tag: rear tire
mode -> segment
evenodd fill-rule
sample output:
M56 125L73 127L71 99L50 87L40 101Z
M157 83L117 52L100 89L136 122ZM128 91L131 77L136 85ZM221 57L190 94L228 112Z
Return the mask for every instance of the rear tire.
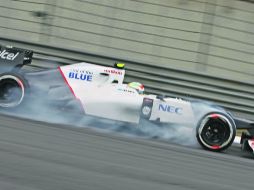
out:
M29 86L28 83L22 75L17 73L5 73L0 75L0 108L3 109L9 109L16 108L22 105L28 93Z
M229 115L222 113L209 113L202 118L198 124L197 129L196 136L199 143L203 148L211 151L215 151L217 152L222 151L228 148L233 143L236 133L236 127L234 121Z

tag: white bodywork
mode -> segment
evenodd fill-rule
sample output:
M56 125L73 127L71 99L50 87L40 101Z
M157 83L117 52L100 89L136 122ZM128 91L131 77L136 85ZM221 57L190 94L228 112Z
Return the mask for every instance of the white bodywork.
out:
M155 121L159 120L160 122L182 124L192 124L195 120L191 104L190 102L175 98L166 98L162 100L155 97L155 95L144 95L140 94L134 89L123 83L125 72L124 70L115 68L95 65L83 62L77 64L59 67L59 69L76 98L80 100L86 114L99 117L121 121L135 123L139 123L141 113L140 115L144 97L153 100L152 110L142 110L145 114L146 111L151 111L149 120Z

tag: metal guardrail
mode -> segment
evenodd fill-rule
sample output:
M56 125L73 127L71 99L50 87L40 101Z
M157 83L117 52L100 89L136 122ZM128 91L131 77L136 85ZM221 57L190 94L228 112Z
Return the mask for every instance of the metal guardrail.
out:
M117 61L125 62L127 67L125 82L136 81L142 82L146 87L146 91L150 93L170 95L182 97L186 97L197 98L212 101L239 115L240 115L251 120L254 114L254 84L247 83L210 76L208 75L169 68L161 67L151 63L143 63L136 61L123 59L119 57L110 57L102 55L96 55L91 53L50 46L22 41L0 38L0 42L4 44L14 44L12 45L35 50L33 66L39 68L49 68L56 67L56 64L61 65L70 64L84 61L102 65L111 66Z
M115 0L105 1L83 0L43 0L39 1L29 0L19 0L17 1L8 0L0 2L0 36L4 37L26 39L29 41L39 43L48 43L48 45L56 45L68 48L71 46L81 49L88 49L101 55L105 52L110 56L120 55L126 58L135 57L141 62L146 62L153 59L158 65L180 69L203 72L220 77L226 77L233 80L254 82L253 74L254 70L254 64L252 56L254 44L252 27L254 23L252 18L254 13L254 4L247 3L237 0L225 0L221 1L209 0L190 0L186 1L174 0L169 1L143 0L127 0L123 1Z

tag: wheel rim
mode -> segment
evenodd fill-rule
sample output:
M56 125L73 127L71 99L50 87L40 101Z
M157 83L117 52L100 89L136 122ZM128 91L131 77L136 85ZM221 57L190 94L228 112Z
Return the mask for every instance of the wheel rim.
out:
M231 123L224 115L218 114L212 114L204 118L199 129L199 138L204 146L211 149L220 149L228 145L232 139L233 137L233 127Z
M21 80L20 80L16 77L11 75L8 75L0 77L0 106L3 107L14 107L18 105L22 102L24 95L24 86Z
M219 119L215 119L217 120L209 120L205 125L201 134L202 137L208 144L213 145L221 145L229 136L228 124Z

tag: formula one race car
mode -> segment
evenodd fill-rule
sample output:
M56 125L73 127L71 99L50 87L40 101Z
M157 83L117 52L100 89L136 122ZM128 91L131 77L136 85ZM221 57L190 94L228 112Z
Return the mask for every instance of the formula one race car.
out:
M203 148L213 151L221 151L226 149L233 143L236 133L236 126L234 120L230 114L222 108L216 105L204 101L194 100L190 100L159 95L144 94L144 86L137 82L127 84L123 83L125 73L124 64L119 63L112 67L101 66L84 62L75 64L57 67L59 68L33 72L24 72L20 69L23 65L31 63L33 52L28 50L10 47L1 47L0 56L0 109L5 110L20 108L42 99L47 103L58 109L65 111L70 110L87 115L113 120L130 123L139 124L144 120L158 124L173 124L178 126L193 127L198 141Z

